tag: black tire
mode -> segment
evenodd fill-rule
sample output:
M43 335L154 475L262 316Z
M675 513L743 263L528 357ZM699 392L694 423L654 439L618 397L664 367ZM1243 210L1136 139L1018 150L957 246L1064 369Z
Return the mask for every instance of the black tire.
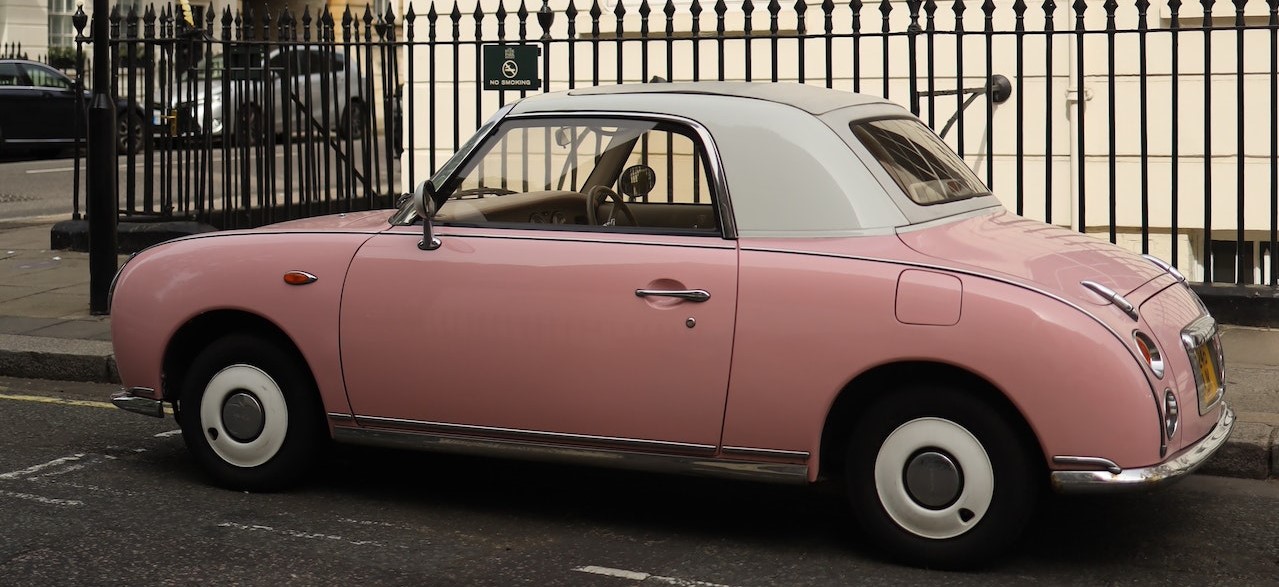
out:
M301 358L269 341L246 334L232 334L217 340L204 349L193 362L180 392L181 427L185 443L197 462L218 485L235 490L268 491L280 489L300 481L313 467L328 439L318 391Z
M861 418L850 440L845 468L847 486L852 507L870 542L884 549L893 558L915 566L952 569L970 568L985 565L1011 548L1024 529L1035 508L1044 483L1043 468L1035 447L1029 447L1012 423L1015 416L992 406L963 390L940 387L912 387L890 394L870 407Z
M363 139L366 133L366 127L368 123L363 103L361 101L353 99L341 116L338 129L338 133L341 138L348 138L348 131L350 140L357 141Z

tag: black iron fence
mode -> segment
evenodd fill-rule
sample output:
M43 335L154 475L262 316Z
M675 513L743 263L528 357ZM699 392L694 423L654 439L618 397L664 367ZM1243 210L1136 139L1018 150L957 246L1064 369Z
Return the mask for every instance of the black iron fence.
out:
M1279 0L1151 4L1145 0L1027 4L1025 0L939 3L929 0L794 4L687 0L541 1L539 6L499 0L466 5L430 2L383 12L256 12L184 15L173 8L112 14L112 62L119 72L115 94L156 106L160 129L140 136L141 149L128 150L120 202L125 215L188 216L222 226L243 226L332 211L384 206L436 168L497 107L528 92L483 90L482 46L495 45L538 47L541 92L612 83L643 83L656 76L674 81L737 80L805 83L881 95L909 107L945 138L1016 211L1169 259L1194 281L1279 284ZM221 111L207 98L220 88ZM360 76L336 76L359 65Z
M389 28L366 14L359 20L349 10L336 19L326 10L313 17L309 9L297 18L286 10L276 19L269 12L215 15L211 9L191 13L171 4L159 10L114 7L110 15L112 94L140 107L120 118L118 203L123 220L192 219L222 228L252 227L287 219L391 205L397 190L395 176L402 144L396 131L398 82L397 47L389 38ZM83 46L86 19L81 12L74 21ZM77 185L73 214L79 217L81 196Z

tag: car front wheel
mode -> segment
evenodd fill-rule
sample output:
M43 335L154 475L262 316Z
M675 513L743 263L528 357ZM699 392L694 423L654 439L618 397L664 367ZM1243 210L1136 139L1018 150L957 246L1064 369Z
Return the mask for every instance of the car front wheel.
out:
M1011 547L1034 510L1043 477L1033 451L1009 423L1011 417L960 389L921 387L892 394L869 408L852 436L846 466L847 484L854 512L870 539L904 562L924 567L961 568L980 566Z
M193 362L181 392L180 401L183 417L180 422L184 440L200 465L219 485L236 490L267 491L281 488L297 481L309 470L316 459L325 434L318 394L310 376L302 367L301 359L271 343L255 337L236 334L219 339L202 351Z

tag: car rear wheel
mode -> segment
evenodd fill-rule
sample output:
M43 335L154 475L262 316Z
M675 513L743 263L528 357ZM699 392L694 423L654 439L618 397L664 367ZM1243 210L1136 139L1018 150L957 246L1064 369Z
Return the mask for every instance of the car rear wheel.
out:
M219 485L236 490L263 491L278 489L298 481L313 465L325 440L325 430L317 389L298 357L269 342L249 335L237 334L219 339L202 351L193 362L180 394L181 424L184 440L200 465Z
M1011 547L1033 513L1041 487L1036 458L1002 412L962 390L916 386L891 395L868 408L851 438L846 465L847 485L854 512L872 542L885 548L890 555L909 564L927 567L964 568L982 565Z

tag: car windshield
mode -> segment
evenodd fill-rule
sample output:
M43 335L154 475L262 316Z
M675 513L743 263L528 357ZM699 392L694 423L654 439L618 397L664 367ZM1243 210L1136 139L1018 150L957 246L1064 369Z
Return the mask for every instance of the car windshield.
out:
M910 199L921 205L930 205L966 199L991 193L964 163L938 138L921 123L910 119L882 119L865 122L858 122L851 125L852 130Z

